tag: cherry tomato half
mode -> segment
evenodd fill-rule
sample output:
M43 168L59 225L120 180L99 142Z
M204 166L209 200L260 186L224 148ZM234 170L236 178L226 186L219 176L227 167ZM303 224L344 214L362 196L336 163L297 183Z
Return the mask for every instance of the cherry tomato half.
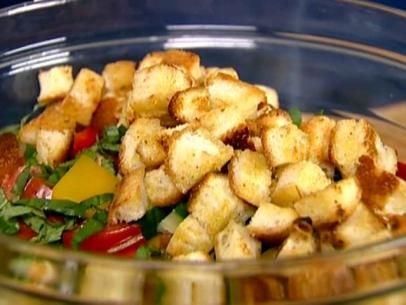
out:
M76 133L75 133L73 142L72 151L72 155L74 156L84 149L88 148L95 144L97 140L97 131L92 127L88 127Z
M82 241L79 247L82 250L92 252L105 253L128 256L135 254L136 251L145 241L140 228L137 224L120 224L118 225L108 226L102 230ZM68 231L63 234L63 243L66 248L71 248L74 231Z
M406 181L406 163L398 162L398 169L396 175Z
M22 197L28 199L36 198L47 199L51 199L52 193L52 189L46 185L46 181L44 179L37 177L32 177L30 179L25 187Z
M18 237L24 240L29 240L38 235L37 234L35 231L34 231L27 225L24 222L20 221L19 224L20 229L18 235Z

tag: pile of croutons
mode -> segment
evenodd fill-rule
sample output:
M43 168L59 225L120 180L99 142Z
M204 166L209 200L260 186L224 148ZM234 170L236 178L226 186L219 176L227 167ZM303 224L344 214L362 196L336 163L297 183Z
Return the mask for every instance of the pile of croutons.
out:
M217 260L257 258L269 247L276 258L304 255L356 246L387 238L403 232L406 216L406 183L395 176L397 168L397 158L395 150L383 144L378 134L367 121L352 119L335 120L324 115L316 115L297 126L286 111L279 108L277 93L271 88L241 81L233 68L202 67L198 54L184 51L151 52L137 64L131 61L120 61L107 64L101 76L88 69L82 69L73 81L71 67L58 67L39 73L41 92L37 102L48 105L41 115L24 126L20 133L21 142L36 145L40 162L53 167L65 159L77 124L85 126L106 117L115 123L126 125L128 129L122 140L119 153L119 168L121 179L109 211L109 223L135 222L142 218L151 206L168 207L186 200L189 214L177 227L166 249L167 254L174 259L209 260L213 250ZM338 172L341 178L334 179Z

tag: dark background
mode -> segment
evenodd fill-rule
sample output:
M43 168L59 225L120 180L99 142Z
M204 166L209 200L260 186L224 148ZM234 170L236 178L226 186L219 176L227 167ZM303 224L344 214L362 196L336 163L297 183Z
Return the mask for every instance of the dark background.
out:
M370 2L375 2L395 7L402 9L406 9L406 1L404 0L376 0ZM11 0L0 0L0 8L20 3L25 1Z

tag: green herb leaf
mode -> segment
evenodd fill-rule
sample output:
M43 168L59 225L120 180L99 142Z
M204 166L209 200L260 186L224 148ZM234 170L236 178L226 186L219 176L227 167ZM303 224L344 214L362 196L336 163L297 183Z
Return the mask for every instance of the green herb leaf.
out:
M35 210L34 208L26 206L16 205L7 204L1 211L1 216L5 218L7 220L17 217L26 215L31 214L37 215L39 217L45 218L45 214L41 211L39 210Z
M25 148L24 154L24 158L29 165L32 165L37 164L36 155L37 157L37 152L35 146L30 144L27 144Z
M302 120L301 111L296 107L294 107L290 109L289 108L288 112L291 118L293 123L299 127L300 127Z
M103 167L115 175L116 175L116 171L114 162L111 158L105 157L107 158L103 157L101 159L101 166Z
M100 144L100 148L103 150L113 152L119 152L120 145L117 143L110 143L102 142L98 144Z
M54 224L48 223L45 219L35 216L29 216L24 218L24 222L34 231L39 234L31 240L34 242L41 243L50 243L60 241L62 237L62 234L65 229L65 224Z
M148 246L142 245L137 250L135 256L135 258L139 259L146 260L151 258L152 252L150 248Z
M13 200L18 200L23 192L26 185L31 176L30 171L30 167L28 166L26 166L20 174L17 179L15 184L13 188Z
M187 217L189 213L188 214L187 206L185 202L182 202L178 204L174 209L177 214L183 218L185 218Z
M85 205L79 204L75 202L67 200L52 200L44 199L35 198L31 199L21 199L15 202L15 204L23 205L46 211L50 211L62 214L68 216L84 217L85 212L89 208Z
M94 218L90 218L74 235L72 241L72 248L77 249L82 241L100 231L104 228L105 224Z
M18 233L20 228L18 222L14 219L6 219L1 216L0 217L0 232L5 234L12 235L16 234Z
M320 116L324 115L324 111L325 113L324 109L320 109L320 111L316 114Z
M7 199L3 189L1 187L0 190L0 210L2 210L7 203L8 205L9 201Z
M149 239L153 237L157 234L157 229L158 225L160 222L166 215L163 209L155 207L154 207L149 210L148 210L144 216L139 222L143 234L146 239Z
M120 140L120 132L118 127L114 126L109 126L105 128L103 132L103 140L104 142L113 143L118 143Z
M93 197L87 199L81 202L80 205L83 205L87 207L88 208L94 207L98 207L113 200L114 194L112 193L104 193L106 194L97 195Z

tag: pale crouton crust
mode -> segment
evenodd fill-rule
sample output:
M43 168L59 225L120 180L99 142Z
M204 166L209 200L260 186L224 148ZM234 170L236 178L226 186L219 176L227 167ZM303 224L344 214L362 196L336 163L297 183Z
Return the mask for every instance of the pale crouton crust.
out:
M327 188L307 196L301 199L294 204L294 207L300 217L309 217L312 221L313 226L316 228L328 227L340 223L350 216L357 206L361 198L361 189L355 178L346 178L336 183L331 184Z
M220 170L223 165L231 159L233 152L232 147L224 145L221 141L214 139L205 129L198 129L188 128L174 135L169 145L168 156L166 160L166 171L174 183L181 192L185 193L195 185L208 173L213 171Z
M40 164L48 165L53 168L63 161L68 154L73 134L72 130L67 129L62 131L46 129L42 128L38 130L36 142L37 159Z
M248 231L246 227L231 220L228 225L216 236L215 241L215 250L216 260L246 259L254 259L260 256L261 248L261 243L257 240L250 236Z
M206 68L205 69L205 75L204 75L206 84L207 83L211 81L211 80L221 73L231 77L237 80L240 79L236 70L230 67L221 68L217 67L208 67Z
M263 202L259 206L247 227L250 234L257 239L271 243L276 243L280 242L289 235L293 223L298 217L297 212L292 208L280 207L271 203Z
M145 186L148 197L152 205L156 206L161 207L169 206L178 203L182 199L183 195L176 187L173 183L169 176L166 174L164 166L161 166L160 168L147 172L145 176Z
M71 88L73 83L72 68L71 66L57 66L48 70L44 70L40 71L38 76L40 89L40 93L37 100L39 104L47 104L64 99L68 93Z
M307 135L293 124L289 124L281 127L265 129L262 133L261 137L264 153L270 167L274 167L308 159L309 143Z
M265 93L267 101L267 104L274 108L279 108L279 103L278 94L276 90L268 86L262 85L257 84L256 87L260 89Z
M105 84L105 90L107 95L111 95L116 97L120 97L125 96L131 91L133 79L136 68L136 62L128 60L121 60L119 61L113 62L106 65L103 70L102 74Z
M131 171L123 177L118 186L113 200L109 208L108 223L113 224L124 222L128 223L129 222L138 220L144 216L147 210L149 204L144 185L144 178L145 168L138 168Z
M182 70L173 65L163 64L159 64L147 68L139 69L135 72L133 82L133 90L128 100L126 108L126 115L127 121L131 123L137 117L143 117L162 118L169 117L168 110L168 105L172 97L178 92L191 87L192 81L190 77Z
M263 154L249 150L245 150L243 151L236 151L228 167L229 172L228 175L231 187L235 194L244 200L256 206L265 201L266 202L270 200L270 189L272 181L272 173L269 169L265 158Z

